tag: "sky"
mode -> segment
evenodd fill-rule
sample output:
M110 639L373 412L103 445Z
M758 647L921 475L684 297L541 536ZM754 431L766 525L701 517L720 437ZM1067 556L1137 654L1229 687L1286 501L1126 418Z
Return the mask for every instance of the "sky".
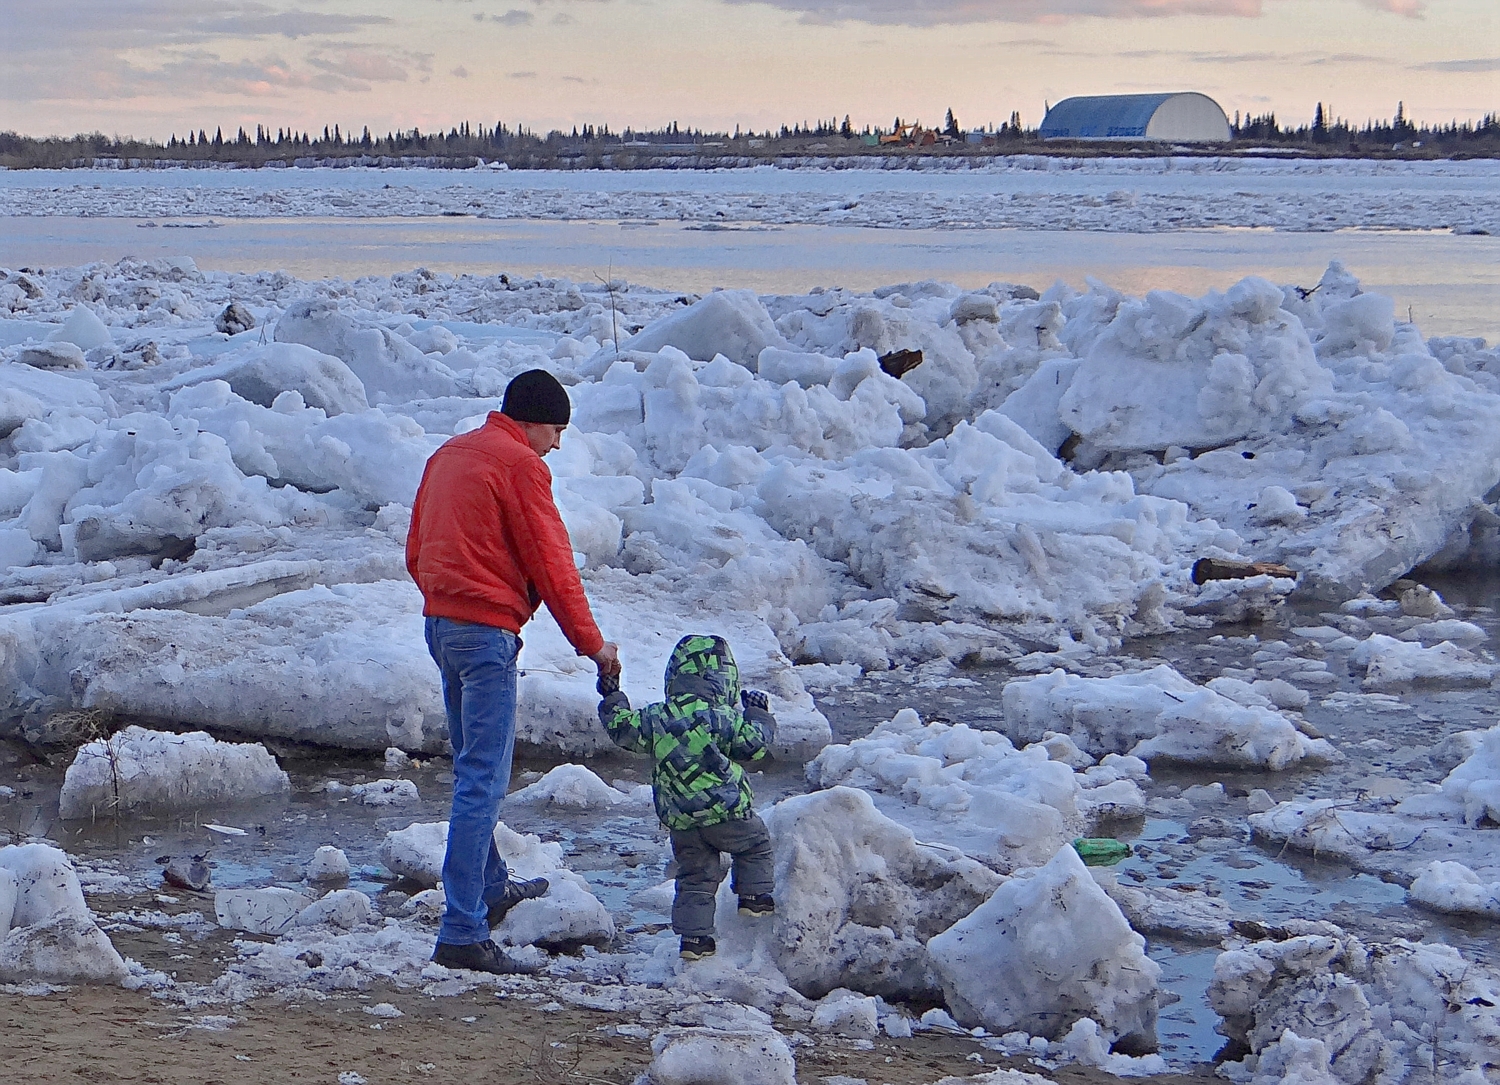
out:
M1398 100L1418 123L1476 119L1500 108L1500 0L41 0L0 0L0 129L45 136L90 131L160 139L198 129L267 127L444 130L458 123L523 125L537 131L583 125L757 130L848 114L855 126L891 124L895 116L936 125L950 107L965 128L1001 123L1017 110L1027 125L1039 124L1046 104L1076 94L1195 90L1214 96L1229 114L1274 111L1283 123L1306 123L1318 101L1355 122L1392 116Z

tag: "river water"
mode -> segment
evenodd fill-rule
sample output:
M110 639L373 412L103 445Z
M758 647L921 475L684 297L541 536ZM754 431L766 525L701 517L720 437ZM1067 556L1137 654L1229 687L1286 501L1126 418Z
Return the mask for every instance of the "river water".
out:
M1132 295L1159 288L1197 295L1256 274L1279 284L1314 285L1331 259L1340 259L1372 290L1394 297L1398 316L1414 320L1426 335L1461 335L1500 339L1500 238L1427 231L1346 230L1326 233L1227 228L1148 233L1022 229L882 229L850 226L660 223L456 218L242 218L145 225L138 218L8 217L0 221L0 267L50 267L120 259L189 256L202 268L227 271L282 270L307 279L385 275L422 266L441 272L556 276L584 282L613 277L670 290L704 292L715 287L748 288L763 293L796 292L835 285L864 290L891 283L932 278L974 288L999 279L1044 289L1059 278L1081 289L1090 275Z

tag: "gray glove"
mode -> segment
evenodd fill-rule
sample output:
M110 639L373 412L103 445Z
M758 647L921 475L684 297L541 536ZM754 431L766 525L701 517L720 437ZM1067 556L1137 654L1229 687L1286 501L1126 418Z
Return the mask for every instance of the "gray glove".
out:
M741 691L740 698L744 709L757 709L761 711L769 711L769 703L768 694L762 691L745 689Z
M600 673L596 682L596 689L601 697L605 697L620 690L619 675L608 675Z

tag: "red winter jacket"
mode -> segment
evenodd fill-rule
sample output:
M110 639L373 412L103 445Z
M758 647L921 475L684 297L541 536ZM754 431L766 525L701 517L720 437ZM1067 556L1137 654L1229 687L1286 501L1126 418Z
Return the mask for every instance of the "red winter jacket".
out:
M446 441L429 459L414 505L406 547L406 566L425 597L424 615L499 627L517 633L543 601L579 654L594 655L605 643L590 611L574 561L570 540L553 500L550 471L528 444L521 426L498 412L491 412L484 426Z

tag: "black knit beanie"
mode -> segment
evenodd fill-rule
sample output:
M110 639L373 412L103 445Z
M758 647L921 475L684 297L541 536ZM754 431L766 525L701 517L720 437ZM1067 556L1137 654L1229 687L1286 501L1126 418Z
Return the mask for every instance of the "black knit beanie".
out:
M511 381L505 391L501 412L515 421L565 426L569 423L571 411L570 401L564 386L546 370L534 369L522 373Z

